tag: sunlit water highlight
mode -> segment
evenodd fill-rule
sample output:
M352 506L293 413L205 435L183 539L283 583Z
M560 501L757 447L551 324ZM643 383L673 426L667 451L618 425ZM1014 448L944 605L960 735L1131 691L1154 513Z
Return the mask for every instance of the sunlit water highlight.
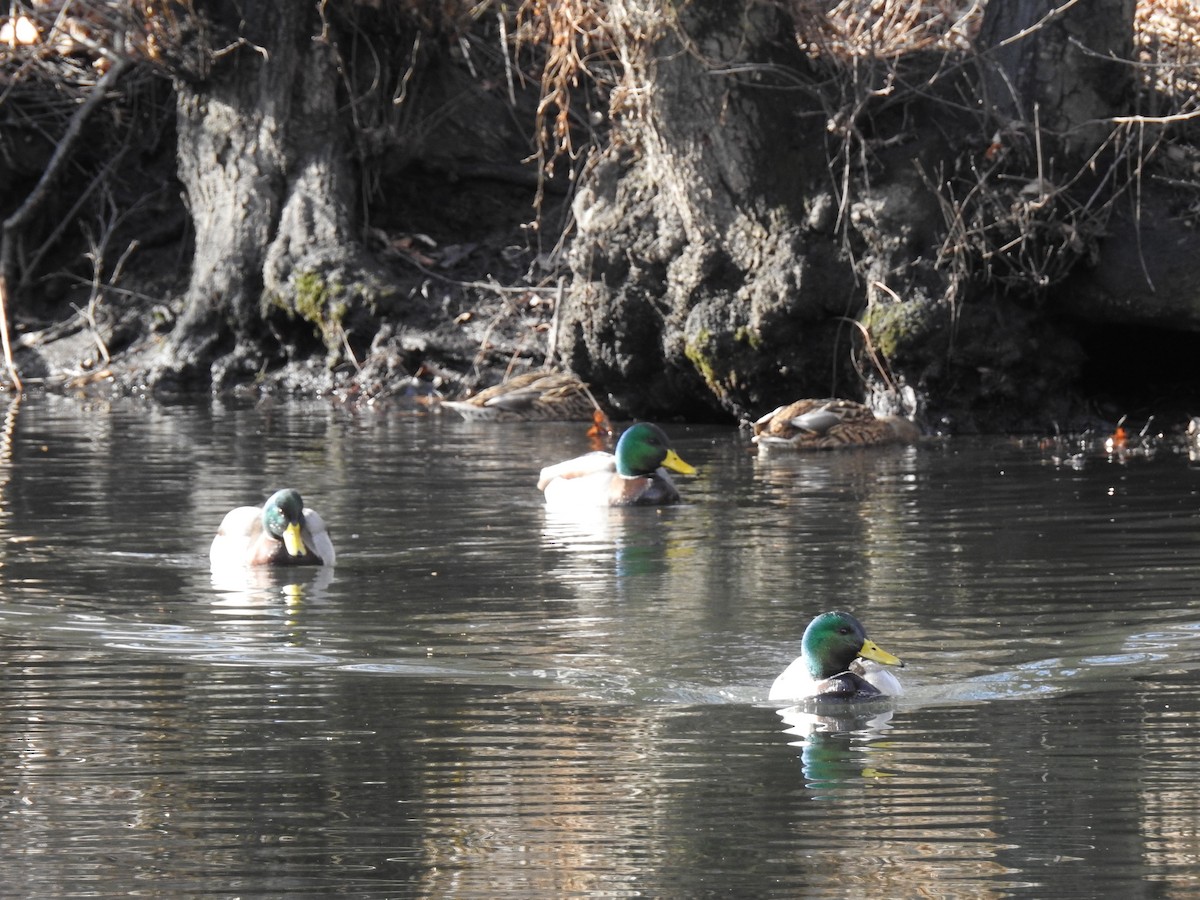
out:
M686 504L666 510L547 512L533 486L539 467L588 448L576 425L482 427L392 410L349 412L314 403L161 406L34 397L9 410L0 446L0 731L7 783L0 801L3 881L28 896L800 897L1186 896L1198 893L1200 658L1198 478L1182 457L1064 469L1005 439L937 442L917 448L759 459L734 429L666 426L698 477L679 479ZM820 714L766 703L770 682L792 657L809 616L837 605L855 610L878 642L905 659L906 695L891 708ZM331 523L340 561L335 571L210 574L206 547L224 511L289 482Z

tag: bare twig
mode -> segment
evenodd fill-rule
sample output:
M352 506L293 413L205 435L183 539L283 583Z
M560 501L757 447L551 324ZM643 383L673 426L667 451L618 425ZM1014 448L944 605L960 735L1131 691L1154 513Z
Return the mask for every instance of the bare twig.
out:
M23 386L14 363L11 350L7 312L8 299L6 278L0 273L0 340L2 344L5 361L10 378L14 387L18 392L23 390Z
M11 280L15 263L15 234L27 224L50 194L53 184L69 160L87 119L94 110L105 98L108 91L130 64L124 57L116 57L108 71L103 75L91 90L88 97L74 114L37 184L19 208L6 219L0 227L0 278Z
M865 349L871 360L872 364L889 391L897 391L897 385L884 359L874 344L870 332L864 324L856 319L848 317L839 317L844 321L854 327L859 331ZM872 282L872 286L889 294L896 302L900 302L899 296L889 287L881 282ZM861 378L866 382L866 375L862 372L861 367L857 367Z
M1066 0L1066 2L1049 10L1041 19L1021 31L1011 35L999 42L996 46L997 48L1004 47L1022 40L1028 37L1052 21L1060 17L1081 0Z

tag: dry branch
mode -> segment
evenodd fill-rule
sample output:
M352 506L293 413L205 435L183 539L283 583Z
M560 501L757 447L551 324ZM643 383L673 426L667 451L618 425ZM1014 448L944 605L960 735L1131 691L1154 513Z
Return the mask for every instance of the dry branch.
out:
M5 220L0 228L0 277L11 283L15 264L15 235L18 229L26 225L46 200L57 177L70 160L88 117L105 98L109 90L131 63L122 58L116 58L110 68L97 82L82 105L75 112L37 184L19 208Z
M17 371L12 355L10 341L10 333L7 314L8 298L7 286L5 277L0 273L0 344L2 344L5 363L14 388L19 392L23 390L23 385Z

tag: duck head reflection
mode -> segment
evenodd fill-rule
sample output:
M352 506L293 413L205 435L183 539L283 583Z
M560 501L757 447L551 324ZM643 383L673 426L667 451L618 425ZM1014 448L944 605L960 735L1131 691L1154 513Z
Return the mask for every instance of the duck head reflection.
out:
M864 745L885 735L895 711L876 704L811 703L781 709L777 713L788 727L784 733L800 736L790 744L800 748L801 765L808 786L828 789L876 774L863 757Z
M214 567L211 571L212 586L219 596L214 605L241 608L275 605L282 596L289 606L323 593L333 581L334 568L329 566L307 567L232 566L228 567Z

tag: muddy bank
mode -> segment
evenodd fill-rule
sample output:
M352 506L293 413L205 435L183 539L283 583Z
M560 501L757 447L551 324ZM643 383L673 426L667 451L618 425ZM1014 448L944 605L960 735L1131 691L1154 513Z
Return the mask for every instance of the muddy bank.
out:
M516 74L505 13L447 25L366 6L326 17L323 5L285 22L214 7L208 45L181 28L175 56L131 58L95 73L31 45L25 53L75 92L51 117L61 132L43 126L48 93L20 82L0 107L0 195L17 367L29 386L63 391L319 395L350 403L456 396L545 365L572 369L616 417L742 422L797 397L839 395L917 418L931 432L1043 431L1153 414L1179 428L1200 390L1189 360L1200 322L1194 211L1200 169L1185 119L1156 121L1150 145L1117 103L1171 101L1170 93L1121 67L1120 87L1087 96L1086 124L1106 102L1114 130L1075 129L1064 103L1058 133L1015 120L998 127L989 107L960 102L976 90L971 42L988 30L966 18L945 34L915 31L917 50L863 57L830 37L831 21L799 22L772 5L691 3L667 28L638 5L576 6L564 35L605 35L590 68L545 54ZM1096 79L1062 67L1040 73L1055 84ZM67 149L71 161L46 189L45 174ZM1102 37L1124 44L1133 32L1109 29ZM1076 47L1081 39L1065 31L1057 46ZM1101 142L1079 159L1079 141Z
M714 364L729 370L733 382L760 386L734 409L724 408L697 372L703 361L664 365L657 351L663 332L634 309L656 295L653 287L593 304L597 284L620 285L611 272L595 282L570 269L567 255L542 252L531 234L556 247L573 199L562 191L548 193L539 217L533 207L534 187L518 168L498 178L419 170L405 178L406 195L377 220L372 247L391 272L399 300L364 351L331 365L318 331L305 321L284 320L275 328L280 352L234 360L221 392L238 397L264 393L325 396L342 403L452 399L548 363L575 369L592 383L599 398L618 416L734 422L756 416L783 398L771 390L794 371L813 393L862 397L861 379L844 369L832 391L827 386L834 354L846 355L851 326L842 318L829 319L819 353L803 349L791 330L804 326L782 311L771 340L776 347L793 344L794 366L788 371L746 343L717 344L705 317L723 322L723 306L699 304L679 325L681 346L707 335ZM1198 232L1179 225L1179 196L1162 190L1144 196L1139 216L1116 215L1094 258L1041 303L965 308L952 324L932 300L924 318L919 304L884 306L873 322L880 352L904 372L904 344L924 349L919 365L945 354L951 341L962 366L958 382L923 398L924 427L947 432L1071 429L1120 418L1158 415L1160 424L1180 429L1196 406L1197 382L1190 362L1196 327L1193 262L1200 258ZM126 226L142 240L116 290L93 302L78 278L51 279L16 309L14 336L17 367L31 390L172 394L174 386L149 384L146 376L181 310L190 237L186 208L165 201ZM629 368L600 371L577 348L596 334L579 323L584 311L599 327L649 343L650 351L630 353ZM655 230L631 215L616 254L654 243ZM831 283L809 279L807 289L837 294ZM586 193L577 208L600 216L605 205L588 206ZM810 251L833 255L827 245L810 238ZM617 166L611 177L636 175L636 169ZM158 174L171 179L169 159Z

